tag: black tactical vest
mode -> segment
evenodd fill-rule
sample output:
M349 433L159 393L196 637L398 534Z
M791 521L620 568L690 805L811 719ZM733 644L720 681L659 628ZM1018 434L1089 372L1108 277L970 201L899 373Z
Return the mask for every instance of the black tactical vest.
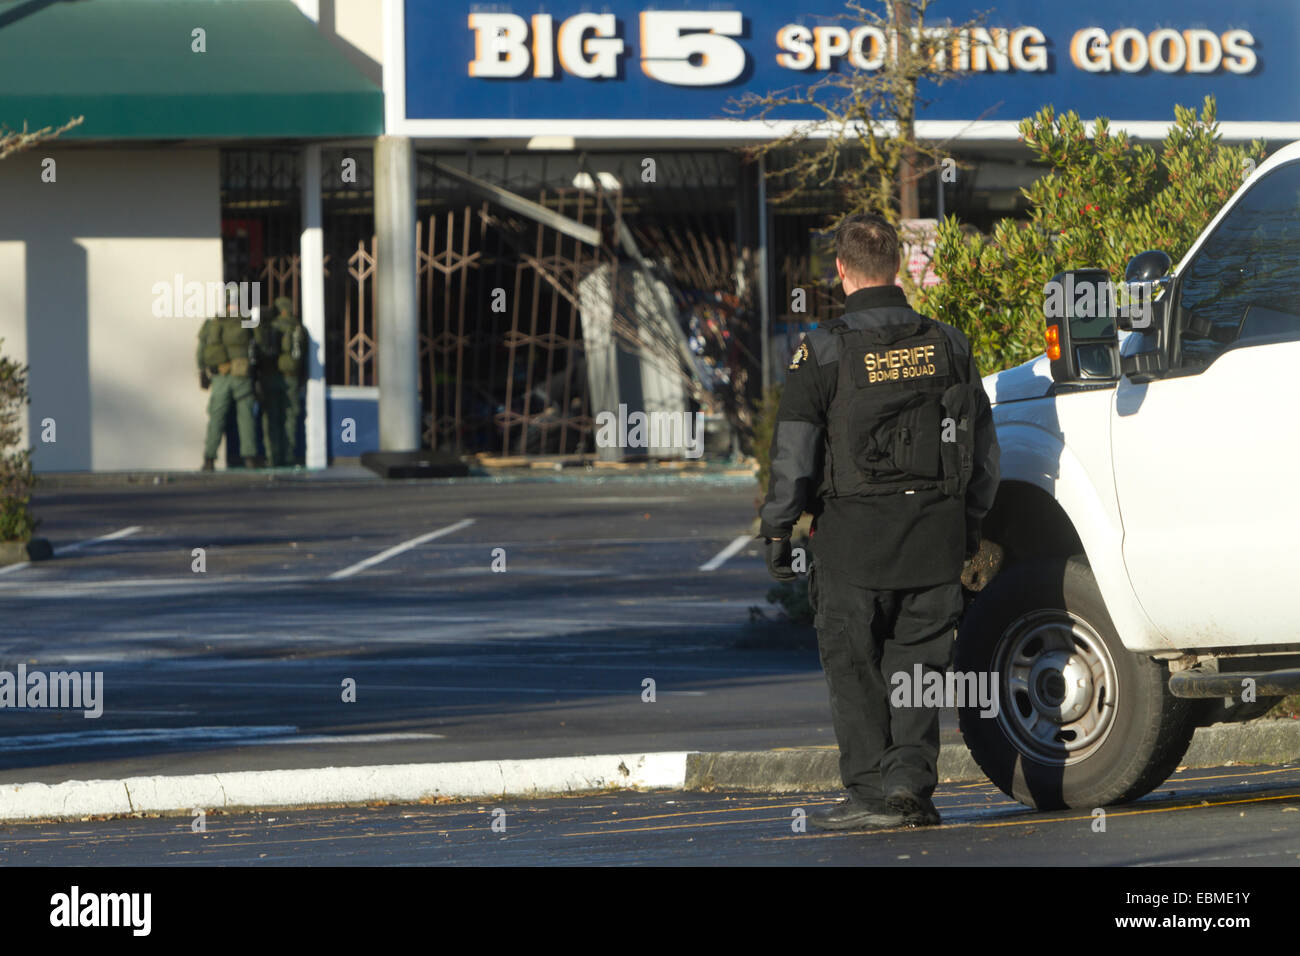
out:
M963 495L973 464L972 390L955 362L949 339L939 324L906 308L870 309L872 324L866 328L850 314L826 332L837 339L838 375L835 395L829 407L823 482L819 494L824 497L894 494L909 490L940 489L947 495Z

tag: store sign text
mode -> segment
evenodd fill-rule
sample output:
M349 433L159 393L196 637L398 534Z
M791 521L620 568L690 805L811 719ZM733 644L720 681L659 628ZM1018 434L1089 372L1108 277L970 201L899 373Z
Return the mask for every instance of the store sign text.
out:
M550 14L537 14L528 19L512 13L470 13L467 24L474 34L475 54L467 73L473 78L551 78L560 73L587 79L615 79L627 50L613 13L579 13L558 21ZM1136 73L1149 69L1164 74L1252 73L1257 65L1254 36L1244 28L1217 33L1207 29L1106 30L1092 26L1075 32L1068 45L1070 63L1080 71ZM695 87L732 83L744 73L748 54L740 40L744 20L740 11L643 11L638 18L639 66L646 76L664 84ZM960 72L1048 72L1049 64L1047 36L1035 26L959 29L931 28L903 35L913 48L928 49L933 69ZM841 63L866 71L880 70L891 55L898 56L900 34L865 24L859 27L786 25L776 31L774 58L779 67L794 71L829 71Z

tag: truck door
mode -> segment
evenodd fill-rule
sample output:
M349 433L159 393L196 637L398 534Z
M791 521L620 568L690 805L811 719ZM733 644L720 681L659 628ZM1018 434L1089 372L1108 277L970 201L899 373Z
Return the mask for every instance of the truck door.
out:
M1300 641L1300 359L1300 163L1291 163L1262 176L1215 227L1178 278L1171 307L1171 372L1166 377L1141 385L1122 378L1112 405L1112 444L1115 481L1124 530L1124 554L1129 577L1144 608L1168 639L1184 647Z

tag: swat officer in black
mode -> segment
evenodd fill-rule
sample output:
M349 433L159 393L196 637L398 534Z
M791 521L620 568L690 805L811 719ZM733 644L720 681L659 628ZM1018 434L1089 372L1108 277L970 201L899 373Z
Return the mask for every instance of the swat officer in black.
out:
M914 706L914 695L890 693L928 671L941 675L950 667L955 626L962 610L961 574L965 558L978 551L981 521L991 507L998 481L998 452L990 408L966 337L957 329L914 312L895 280L901 262L896 230L879 217L858 215L847 218L836 232L837 269L846 295L845 314L805 334L790 363L772 443L770 488L760 514L769 570L777 580L792 580L790 532L803 510L814 514L809 590L848 800L810 819L824 830L939 824L932 800L939 747L939 708Z

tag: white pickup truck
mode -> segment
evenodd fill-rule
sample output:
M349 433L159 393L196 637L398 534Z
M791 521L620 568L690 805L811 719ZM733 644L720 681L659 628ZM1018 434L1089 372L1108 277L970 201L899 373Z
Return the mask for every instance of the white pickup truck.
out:
M1300 142L1276 152L1242 185L1175 268L1163 253L1147 252L1131 261L1126 279L1157 292L1144 318L1070 307L1065 318L1047 320L1048 355L985 379L1000 442L1002 479L996 503L985 522L986 553L1000 555L1000 564L970 605L958 634L955 670L997 674L1001 703L996 716L980 716L979 706L959 709L960 727L973 757L996 785L1028 806L1091 808L1135 799L1162 783L1178 765L1198 725L1259 715L1282 695L1300 689L1300 194ZM1095 281L1099 273L1086 270L1064 275L1069 286Z

